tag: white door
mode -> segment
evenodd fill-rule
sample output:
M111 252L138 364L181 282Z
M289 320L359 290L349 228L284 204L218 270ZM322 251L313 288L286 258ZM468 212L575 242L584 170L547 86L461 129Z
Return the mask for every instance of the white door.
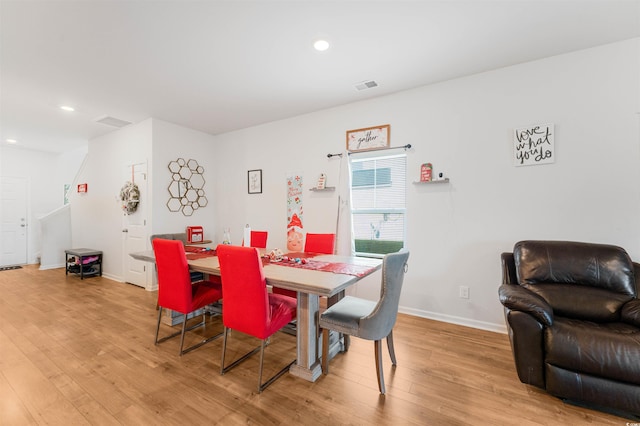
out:
M123 213L123 260L124 280L129 283L137 285L146 288L150 287L151 276L150 269L154 266L147 262L139 261L132 258L128 253L143 251L147 250L147 242L149 237L147 227L147 213L149 204L147 186L147 170L146 163L140 163L125 167L123 186L126 181L131 181L137 185L140 192L140 201L137 205L137 209L133 212L128 214Z
M27 210L27 178L4 177L0 177L0 267L5 266L27 264L27 233L28 229Z

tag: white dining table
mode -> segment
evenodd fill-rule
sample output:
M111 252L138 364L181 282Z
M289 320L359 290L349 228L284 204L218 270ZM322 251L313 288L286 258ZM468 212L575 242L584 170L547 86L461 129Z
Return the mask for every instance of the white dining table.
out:
M328 297L329 305L342 298L345 290L366 276L380 269L382 264L380 259L351 256L329 255L319 254L311 259L316 261L357 265L368 269L364 275L359 276L341 273L298 268L284 265L274 262L268 263L263 267L267 285L297 291L297 354L296 363L289 368L291 374L312 382L316 380L322 373L319 358L321 346L320 332L318 324L320 311L320 296ZM215 255L187 261L192 271L219 276L220 272L218 259ZM331 347L328 356L333 357L337 352L344 349L343 343L336 333L330 340ZM134 259L155 262L153 251L130 253Z

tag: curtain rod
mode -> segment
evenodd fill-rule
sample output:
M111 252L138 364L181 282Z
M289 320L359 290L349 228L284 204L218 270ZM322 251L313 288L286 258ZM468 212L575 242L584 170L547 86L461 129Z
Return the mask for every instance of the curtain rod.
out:
M387 150L400 149L404 149L406 150L411 148L412 146L411 144L407 144L403 146L394 147L382 148L367 150L368 151L378 151ZM342 157L342 153L332 154L330 153L326 155L328 156L326 157L331 158L335 156ZM348 152L348 156L352 154L352 152Z

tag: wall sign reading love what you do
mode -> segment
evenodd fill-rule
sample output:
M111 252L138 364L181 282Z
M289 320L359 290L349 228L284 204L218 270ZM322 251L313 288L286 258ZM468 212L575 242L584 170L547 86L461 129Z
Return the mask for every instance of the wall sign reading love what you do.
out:
M522 128L515 129L514 134L514 162L516 166L524 166L528 165L553 163L555 161L554 144L554 124L545 124L543 125L534 125Z

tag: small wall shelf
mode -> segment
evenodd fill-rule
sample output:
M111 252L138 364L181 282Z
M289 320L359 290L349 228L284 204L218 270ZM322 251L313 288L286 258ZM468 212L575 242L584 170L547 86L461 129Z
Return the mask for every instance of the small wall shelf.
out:
M418 185L427 184L432 184L445 183L449 183L449 178L444 178L444 179L428 181L415 181L412 183Z
M309 189L309 190L315 192L316 192L335 191L335 187L325 187L324 189L320 189L314 187Z

